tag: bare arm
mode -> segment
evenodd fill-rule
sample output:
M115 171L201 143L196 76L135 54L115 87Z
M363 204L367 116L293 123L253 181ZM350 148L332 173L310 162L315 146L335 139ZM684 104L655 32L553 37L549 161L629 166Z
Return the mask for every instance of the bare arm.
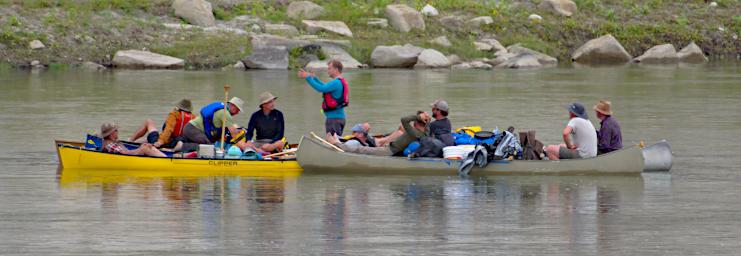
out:
M565 126L567 127L563 130L563 139L565 144L568 149L574 149L577 147L571 143L570 136L569 136L571 133L573 129L573 128L569 126Z

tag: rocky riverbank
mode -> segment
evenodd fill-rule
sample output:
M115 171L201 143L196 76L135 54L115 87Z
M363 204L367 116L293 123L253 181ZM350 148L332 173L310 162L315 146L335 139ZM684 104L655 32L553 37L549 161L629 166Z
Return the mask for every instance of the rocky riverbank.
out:
M736 0L678 2L655 0L600 1L596 0L470 1L466 0L410 1L338 1L178 0L86 1L62 0L34 0L20 1L0 0L0 61L15 67L43 69L76 66L94 70L113 68L259 69L324 68L328 59L340 59L347 68L450 68L454 69L529 68L545 67L567 62L587 64L618 64L632 62L644 64L661 64L682 62L699 63L718 58L740 58L741 4Z

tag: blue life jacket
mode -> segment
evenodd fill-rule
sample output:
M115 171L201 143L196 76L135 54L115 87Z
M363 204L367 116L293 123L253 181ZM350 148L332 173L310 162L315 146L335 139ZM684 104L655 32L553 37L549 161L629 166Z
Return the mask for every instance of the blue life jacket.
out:
M220 136L221 131L214 127L213 117L215 112L219 110L223 110L225 106L223 102L214 102L205 106L201 109L200 114L203 120L204 130L206 135L210 141L214 141L213 137Z

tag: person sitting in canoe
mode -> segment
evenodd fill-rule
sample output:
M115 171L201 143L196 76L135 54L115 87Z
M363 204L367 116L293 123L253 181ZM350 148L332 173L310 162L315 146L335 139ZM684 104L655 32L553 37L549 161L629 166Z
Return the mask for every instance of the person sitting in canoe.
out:
M612 116L611 106L611 102L606 100L600 100L598 104L593 107L597 116L600 120L600 129L597 133L598 143L598 154L605 154L622 148L622 136L619 122Z
M447 117L449 112L449 108L447 102L443 100L436 100L430 105L432 108L431 112L433 117L436 121L431 122L429 127L430 131L430 135L434 138L440 140L446 146L455 146L455 140L452 134L452 126L450 121Z
M386 146L378 147L356 146L348 146L340 142L339 137L335 134L327 133L327 141L332 144L348 152L382 156L393 156L400 155L409 144L427 135L428 129L427 125L429 124L431 117L425 112L419 110L418 114L406 116L401 118L401 124L405 131L404 134Z
M405 133L401 125L400 125L398 129L384 136L370 136L369 134L371 127L369 123L360 123L351 128L352 134L350 137L346 137L345 144L349 146L357 145L373 147L381 147L386 145L394 140Z
M140 143L148 142L159 148L164 148L171 149L176 152L181 151L188 152L196 149L196 143L184 143L185 139L183 131L185 126L193 119L192 108L192 102L188 99L181 99L169 113L161 133L157 130L153 121L149 119L145 120L144 124L138 129L132 137L127 140Z
M200 110L200 115L189 122L185 127L183 132L188 142L200 144L212 144L220 140L222 127L225 126L231 134L238 134L239 126L233 121L233 117L242 111L243 100L237 97L233 97L226 103L218 101L205 106Z
M247 146L267 152L276 152L282 150L286 141L284 135L285 127L283 113L275 108L275 101L278 97L274 96L269 92L264 92L259 97L260 105L260 109L253 113L250 118L246 134ZM253 137L253 132L255 140L254 142L251 141Z
M377 146L376 141L373 137L368 135L370 128L370 124L366 123L359 123L351 128L352 135L344 144L347 146L358 146L375 147Z
M132 150L128 150L118 139L118 131L119 127L114 123L105 123L101 125L99 137L103 138L102 150L103 152L119 154L130 155L140 155L160 157L165 157L167 156L151 144L147 143L143 143L139 148Z
M570 119L566 127L562 132L564 144L558 145L550 145L545 148L549 159L553 160L564 159L572 159L593 157L597 155L597 134L595 128L589 120L584 107L581 103L576 102L568 105L569 117ZM570 134L573 138L573 143L570 138Z

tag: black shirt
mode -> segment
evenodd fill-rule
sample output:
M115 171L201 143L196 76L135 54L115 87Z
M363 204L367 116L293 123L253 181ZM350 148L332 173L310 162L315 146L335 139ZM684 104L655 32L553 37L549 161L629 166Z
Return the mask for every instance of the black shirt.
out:
M273 142L280 140L284 137L284 120L282 112L274 109L266 116L261 108L252 114L249 121L246 137L247 140L251 140L253 135L253 129L256 133L255 140L269 139Z

